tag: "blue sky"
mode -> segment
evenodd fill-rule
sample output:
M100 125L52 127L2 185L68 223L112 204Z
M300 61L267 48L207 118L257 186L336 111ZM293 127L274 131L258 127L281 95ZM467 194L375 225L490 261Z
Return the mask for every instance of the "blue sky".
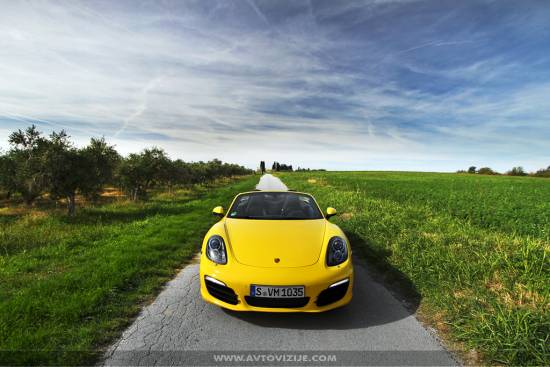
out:
M0 147L7 149L6 139L11 131L35 123L45 133L65 128L80 146L92 136L104 136L125 154L153 145L161 146L173 157L188 160L205 160L216 158L255 167L259 160L288 162L296 166L337 169L452 171L472 165L492 167L501 171L520 164L530 171L550 165L550 4L545 1L413 1L391 0L351 1L253 1L107 1L3 2L0 14Z

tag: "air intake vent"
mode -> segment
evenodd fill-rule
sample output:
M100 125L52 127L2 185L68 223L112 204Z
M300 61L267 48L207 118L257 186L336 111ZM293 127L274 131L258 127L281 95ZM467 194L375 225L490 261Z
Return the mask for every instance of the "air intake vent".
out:
M349 281L332 287L330 287L322 291L319 295L316 302L317 306L323 306L328 305L337 301L338 301L344 297L347 291L349 285Z
M206 287L210 295L220 300L229 304L235 305L239 302L236 294L235 294L234 290L226 286L221 285L205 279Z

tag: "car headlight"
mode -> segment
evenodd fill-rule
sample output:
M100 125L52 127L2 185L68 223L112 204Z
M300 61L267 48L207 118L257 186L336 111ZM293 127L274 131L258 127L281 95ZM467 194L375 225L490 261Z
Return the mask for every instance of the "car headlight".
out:
M348 251L346 241L342 237L334 236L329 241L326 261L328 266L333 266L338 265L342 263L347 260L348 256Z
M221 236L216 235L209 237L206 248L206 252L207 258L216 263L221 264L227 264L227 259L226 250L223 238Z

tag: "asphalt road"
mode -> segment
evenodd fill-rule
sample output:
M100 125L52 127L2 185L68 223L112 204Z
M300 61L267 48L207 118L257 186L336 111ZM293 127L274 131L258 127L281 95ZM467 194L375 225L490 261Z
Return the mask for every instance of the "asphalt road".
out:
M319 314L291 314L241 313L230 311L205 303L200 297L198 276L199 264L193 264L186 267L169 283L154 302L143 309L140 315L105 355L104 365L303 365L299 358L318 359L317 365L459 365L453 356L444 349L435 336L418 322L414 315L414 307L406 307L368 271L365 265L355 260L356 278L353 301L347 307ZM258 185L258 189L280 189L285 185L272 175L264 175ZM246 358L240 362L217 362L215 358ZM333 358L328 364L323 361ZM276 362L284 358L285 363Z
M261 190L280 190L284 191L288 190L287 186L278 178L270 174L264 174L260 179L259 183L256 185L256 189Z

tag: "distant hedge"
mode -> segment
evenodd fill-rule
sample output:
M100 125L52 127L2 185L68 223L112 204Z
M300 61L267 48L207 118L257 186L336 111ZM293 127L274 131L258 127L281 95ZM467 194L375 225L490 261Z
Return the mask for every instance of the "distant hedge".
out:
M522 176L543 177L550 178L550 165L545 169L541 169L535 172L528 173L520 166L514 167L510 170L505 173L506 175L511 176ZM502 173L495 171L488 167L483 167L478 169L474 166L470 166L468 170L460 170L456 172L459 173L479 174L486 175L499 175Z

